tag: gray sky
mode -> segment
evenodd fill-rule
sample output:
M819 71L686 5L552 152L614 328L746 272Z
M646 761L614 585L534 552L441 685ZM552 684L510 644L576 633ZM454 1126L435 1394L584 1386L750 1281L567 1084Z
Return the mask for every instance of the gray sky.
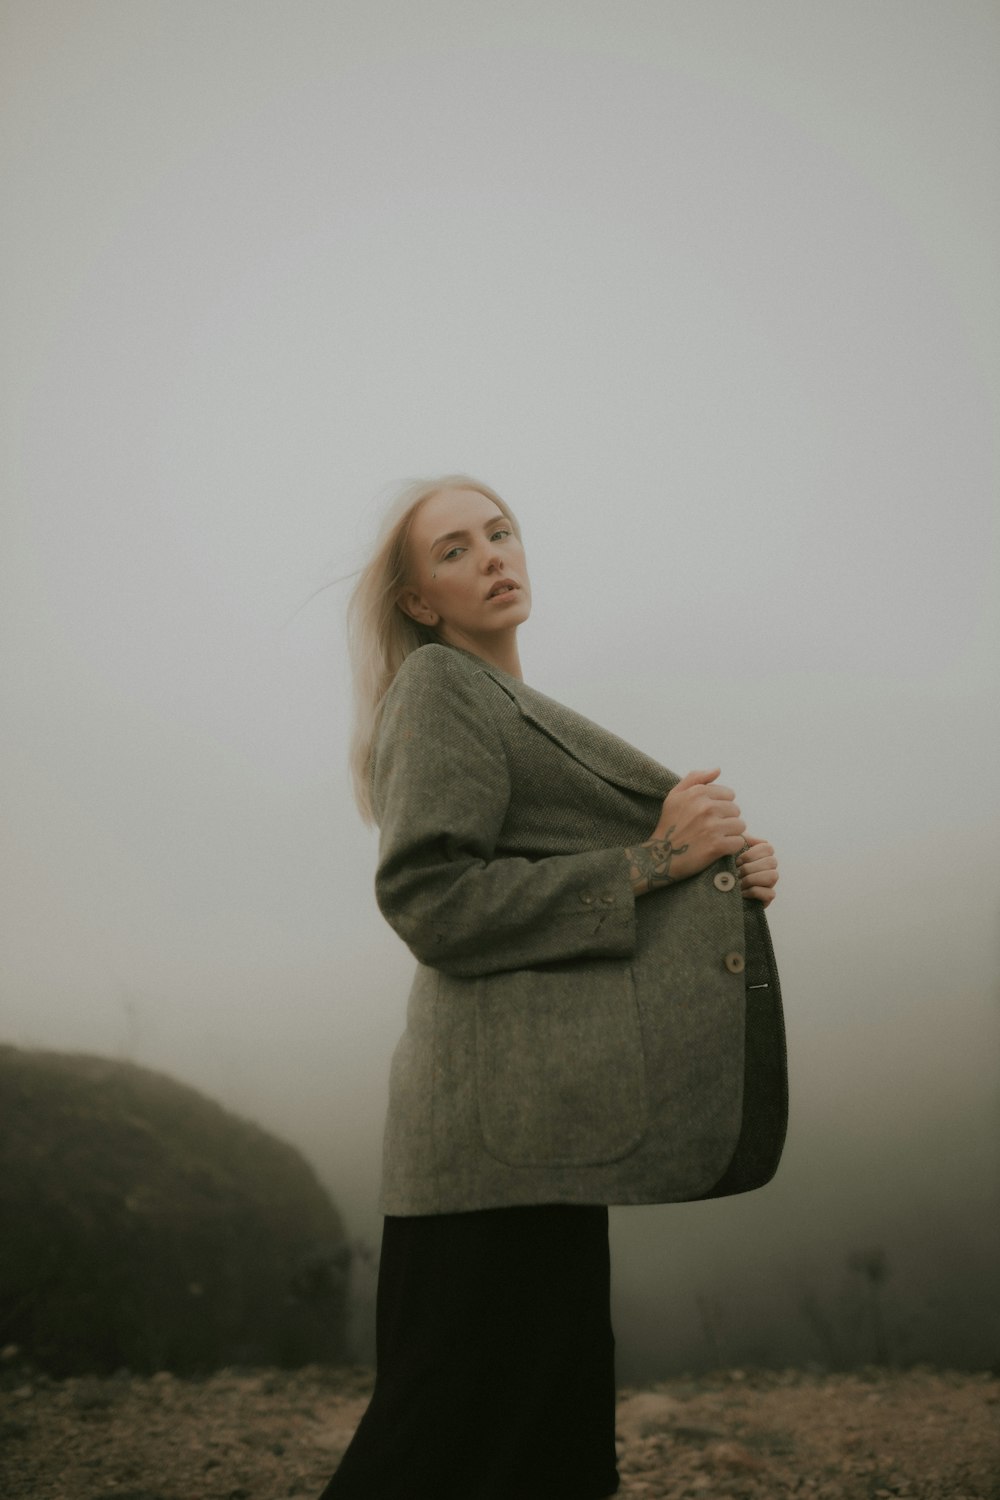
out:
M772 923L788 1008L793 1121L776 1183L747 1199L615 1216L622 1317L643 1308L626 1357L666 1336L705 1340L696 1295L717 1297L722 1327L748 1285L795 1284L833 1299L852 1249L882 1244L914 1347L938 1315L978 1350L997 1172L998 652L997 485L1000 11L972 0L453 3L22 0L2 6L0 183L8 217L4 271L2 636L4 833L0 1036L14 1042L126 1055L190 1082L298 1143L317 1166L358 1234L375 1239L378 1157L388 1058L401 1026L412 961L378 915L370 889L376 848L349 800L342 585L310 593L357 566L389 490L412 476L464 468L499 488L523 522L536 605L521 642L526 679L605 724L679 771L720 763L755 831L776 844L783 875Z

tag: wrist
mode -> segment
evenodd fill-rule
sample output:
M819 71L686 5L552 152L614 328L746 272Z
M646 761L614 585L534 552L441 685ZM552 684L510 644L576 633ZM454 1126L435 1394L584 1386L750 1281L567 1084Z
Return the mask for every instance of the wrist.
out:
M625 853L629 866L629 876L634 894L638 896L663 886L674 884L685 876L676 866L677 857L686 852L688 844L675 845L672 838L675 829L671 826L661 835L657 835L641 844L627 847Z

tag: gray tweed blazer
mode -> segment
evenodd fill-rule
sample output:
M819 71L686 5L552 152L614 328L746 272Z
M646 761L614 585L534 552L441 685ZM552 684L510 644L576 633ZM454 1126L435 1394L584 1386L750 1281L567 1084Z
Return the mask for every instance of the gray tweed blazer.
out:
M634 1204L686 1200L746 1191L772 1178L782 1150L787 1116L785 1045L778 979L762 906L742 899L729 857L689 880L634 898L623 848L649 838L676 775L614 735L466 651L432 643L416 650L404 661L384 701L372 764L372 790L380 840L375 892L381 911L418 960L404 1034L393 1056L383 1162L382 1212L413 1215L530 1203Z

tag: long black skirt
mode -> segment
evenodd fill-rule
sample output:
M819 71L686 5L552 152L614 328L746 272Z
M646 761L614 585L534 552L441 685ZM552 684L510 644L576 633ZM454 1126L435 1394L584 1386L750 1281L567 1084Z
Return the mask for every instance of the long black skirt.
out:
M319 1500L599 1500L616 1490L614 1343L610 1317L610 1280L607 1208L592 1206L542 1205L415 1217L385 1218L376 1305L376 1381L371 1402L343 1459Z

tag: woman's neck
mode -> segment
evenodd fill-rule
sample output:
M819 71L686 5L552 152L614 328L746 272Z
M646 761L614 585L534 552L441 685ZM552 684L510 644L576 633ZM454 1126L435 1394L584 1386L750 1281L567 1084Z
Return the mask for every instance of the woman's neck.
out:
M512 630L508 632L491 632L488 636L478 637L457 633L454 638L442 637L443 643L463 650L480 658L514 678L524 681L520 662L516 632Z

